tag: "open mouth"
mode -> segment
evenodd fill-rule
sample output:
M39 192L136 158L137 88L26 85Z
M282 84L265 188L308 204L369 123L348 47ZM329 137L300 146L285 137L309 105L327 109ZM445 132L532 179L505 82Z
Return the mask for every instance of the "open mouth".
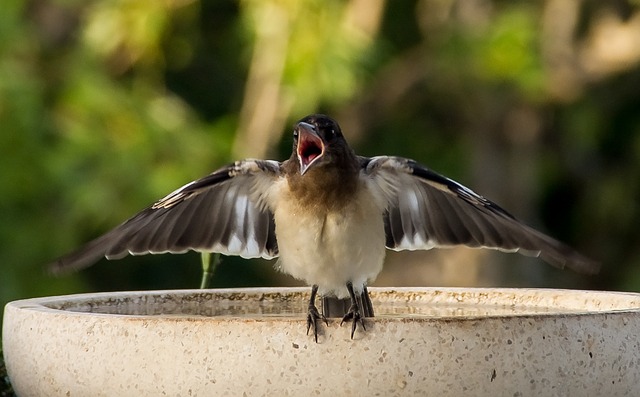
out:
M297 152L300 163L301 170L301 174L304 174L315 161L322 157L324 150L323 142L313 129L300 123L299 128L299 135L298 139Z

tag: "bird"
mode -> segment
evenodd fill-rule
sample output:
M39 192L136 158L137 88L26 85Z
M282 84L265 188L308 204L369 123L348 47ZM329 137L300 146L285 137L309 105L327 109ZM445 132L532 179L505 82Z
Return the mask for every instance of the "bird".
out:
M286 161L248 159L234 162L179 188L103 235L48 265L54 273L84 268L102 259L118 259L130 254L182 253L187 251L212 252L249 258L278 259L276 267L283 272L312 286L306 319L307 335L311 327L317 343L320 324L328 321L315 305L317 295L346 300L351 303L340 323L352 321L351 336L352 340L358 324L366 331L363 317L372 310L366 288L382 270L386 250L421 250L462 245L477 248L486 248L538 257L554 266L588 274L596 273L601 265L557 240L524 224L498 205L457 182L407 158L392 156L365 157L357 155L347 142L337 121L323 114L311 114L294 123L292 154Z

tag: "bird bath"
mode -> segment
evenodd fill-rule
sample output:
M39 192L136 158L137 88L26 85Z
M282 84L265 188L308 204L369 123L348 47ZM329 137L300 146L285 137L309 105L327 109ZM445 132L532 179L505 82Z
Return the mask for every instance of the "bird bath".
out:
M500 396L527 395L640 395L640 294L562 290L421 288L369 288L376 316L365 320L366 333L359 328L352 341L349 337L350 327L333 318L321 327L318 344L306 332L307 288L254 289L190 290L101 293L29 299L8 303L4 312L3 342L6 364L15 392L21 396L242 395L394 395L398 394Z

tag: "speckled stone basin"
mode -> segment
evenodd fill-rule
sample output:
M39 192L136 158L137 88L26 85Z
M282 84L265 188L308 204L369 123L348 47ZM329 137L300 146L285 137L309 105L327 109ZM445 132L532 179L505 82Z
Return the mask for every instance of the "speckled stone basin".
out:
M349 339L349 327L332 318L316 343L306 333L305 317L308 289L277 289L191 290L108 293L39 298L11 302L5 307L3 333L4 354L11 381L19 396L130 396L307 395L380 395L569 396L640 395L640 294L556 290L503 289L373 288L369 289L377 317L366 320L367 332L357 331L354 340Z

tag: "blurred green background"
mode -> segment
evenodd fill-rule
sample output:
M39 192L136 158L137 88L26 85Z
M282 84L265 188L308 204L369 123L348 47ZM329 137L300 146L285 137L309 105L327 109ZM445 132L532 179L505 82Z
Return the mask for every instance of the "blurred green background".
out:
M350 143L363 155L391 154L410 157L496 201L519 218L604 263L599 276L586 277L553 268L536 259L487 251L456 249L390 254L376 285L518 286L640 290L640 5L638 1L546 1L433 0L429 1L337 0L158 1L4 0L0 20L0 304L25 297L98 291L198 287L201 269L198 254L131 257L117 262L101 261L94 267L69 276L50 277L43 265L105 232L174 189L233 160L246 157L285 159L290 155L292 122L310 113L323 112L338 118ZM213 286L300 285L297 281L277 273L271 262L224 257L213 278Z

